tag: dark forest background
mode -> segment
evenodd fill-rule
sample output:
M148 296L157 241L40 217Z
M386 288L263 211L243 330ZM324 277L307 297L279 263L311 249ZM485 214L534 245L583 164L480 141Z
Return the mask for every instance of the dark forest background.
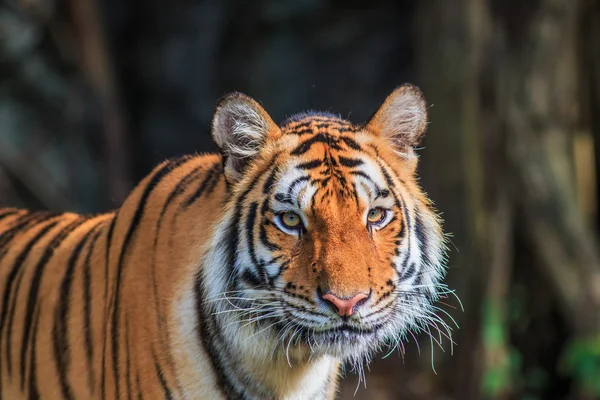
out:
M600 128L600 3L593 0L370 0L219 1L211 0L0 0L0 204L98 213L118 206L134 183L165 157L214 150L209 133L211 115L218 98L232 90L254 96L279 122L292 113L308 109L332 111L355 122L365 121L395 87L407 81L421 86L429 103L431 123L420 153L422 184L443 214L446 231L453 233L447 282L461 298L465 311L451 298L444 307L456 320L454 355L444 337L444 352L434 343L434 371L429 337L420 337L420 354L414 342L406 345L406 356L378 357L367 373L367 390L359 387L355 399L592 399L600 397L600 258L598 244L598 187ZM358 378L349 372L339 398L352 399Z

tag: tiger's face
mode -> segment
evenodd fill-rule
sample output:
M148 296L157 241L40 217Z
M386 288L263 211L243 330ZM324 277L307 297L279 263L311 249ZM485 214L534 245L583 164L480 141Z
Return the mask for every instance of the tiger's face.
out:
M411 86L403 86L390 96L367 125L357 126L329 114L307 114L294 117L277 127L259 105L247 98L239 96L224 101L217 110L213 127L214 136L224 155L226 176L232 187L229 227L234 233L233 272L236 276L232 299L240 310L251 310L241 318L271 332L276 341L311 354L327 354L345 358L362 358L386 344L397 345L411 328L419 330L436 321L433 305L443 273L443 237L439 221L429 202L416 183L416 156L412 148L423 134L426 119L424 102L418 90Z

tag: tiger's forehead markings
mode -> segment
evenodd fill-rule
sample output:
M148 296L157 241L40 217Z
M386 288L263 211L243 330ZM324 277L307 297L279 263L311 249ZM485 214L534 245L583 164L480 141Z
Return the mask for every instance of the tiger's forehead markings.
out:
M364 158L353 152L358 151L362 153L363 149L357 141L355 133L363 128L332 115L321 113L317 115L311 114L301 114L293 117L282 124L281 128L284 135L294 135L299 139L290 151L290 155L302 157L281 175L278 200L291 199L301 195L300 204L306 209L310 203L312 208L328 199L334 194L338 195L341 199L349 199L358 206L359 198L353 173L360 173L361 169L366 166Z
M291 118L283 123L281 129L284 135L293 135L299 138L298 145L291 151L290 155L295 156L301 156L310 151L313 145L318 143L325 144L328 150L338 151L351 150L363 150L354 137L354 133L362 128L332 115L326 114L309 115L303 114Z
M284 134L298 135L317 134L330 134L335 135L347 132L354 132L359 129L348 121L344 120L333 115L322 113L313 115L309 114L301 114L290 118L283 123L282 130Z

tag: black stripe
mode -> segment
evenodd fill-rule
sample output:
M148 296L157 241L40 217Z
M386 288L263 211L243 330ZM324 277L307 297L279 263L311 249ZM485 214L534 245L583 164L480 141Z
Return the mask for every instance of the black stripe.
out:
M94 393L95 387L95 375L93 365L93 356L92 323L92 295L91 286L92 276L91 272L92 264L91 259L98 240L103 230L98 230L94 236L88 250L85 261L83 273L84 312L84 332L85 344L86 358L88 369L88 383L92 394Z
M385 198L389 196L390 194L390 190L386 189L380 189L382 190L378 190L376 194L376 199L382 197L380 198Z
M352 195L355 201L355 205L357 209L360 209L359 196L357 190L356 183L354 182L353 181L351 185L352 187Z
M404 219L399 219L400 221L400 228L397 237L397 239L400 239L404 237L406 233L406 227ZM399 243L398 244L399 246Z
M81 241L75 246L68 261L66 270L60 286L58 305L55 311L53 328L52 333L54 356L57 366L61 391L62 395L64 399L74 399L73 393L68 381L68 370L70 362L70 350L68 332L68 324L71 300L70 298L74 272L81 253L87 241L93 232L91 228L83 237Z
M62 213L56 213L45 211L36 211L26 212L13 221L11 221L10 230L23 228L28 222L33 220L42 222L43 221L61 214Z
M223 173L218 173L220 174L217 174L208 187L205 192L205 195L210 195L214 190L218 183L220 182L221 178L225 178ZM221 169L222 165L219 164L218 167L220 172L224 172Z
M265 217L266 212L270 210L269 207L269 197L265 196L263 200L260 212L261 217L261 223L259 227L259 238L261 243L270 250L273 251L280 250L280 247L276 244L270 241L268 237L266 229L266 225L271 222Z
M243 203L248 195L254 188L258 182L267 172L269 168L267 168L259 172L253 179L240 196L236 199L234 215L229 231L229 242L228 240L229 250L228 254L229 256L228 263L230 275L233 276L233 269L235 258L235 252L238 246L239 240L239 232L236 225L237 221L241 221L242 217L242 213ZM274 155L270 163L266 164L270 167L276 164L279 153Z
M428 294L427 289L423 287L418 287L422 285L423 275L423 273L419 273L416 278L413 284L414 287L416 287L418 292L425 293L425 298L430 298Z
M6 332L6 353L8 368L8 375L10 376L12 373L12 335L14 331L13 329L17 304L17 295L22 282L25 271L21 269L18 274L15 287L14 294L10 301L7 327Z
M37 336L39 324L40 312L41 307L38 306L35 313L33 330L31 347L29 379L29 400L36 400L40 399L40 397L37 386L37 364L37 354L36 356L37 348Z
M395 204L397 207L401 207L400 202L396 193L394 189L395 185L390 174L382 163L378 162L378 164L390 191L391 191L393 196L395 200ZM408 228L410 229L410 224L408 224Z
M407 280L411 278L415 275L416 271L416 263L414 262L410 263L410 265L408 265L408 260L410 257L410 253L406 253L406 258L403 264L403 269L401 273L399 278L399 282L402 282Z
M0 221L13 215L18 214L19 211L18 210L14 210L11 209L7 210L2 210L2 212L0 212Z
M408 264L408 262L412 253L412 242L410 237L411 227L411 223L407 208L405 203L403 200L402 207L406 223L407 231L407 236L406 234L407 241L407 245L406 256L403 262L402 267L401 279L406 280L410 278L408 274L410 271Z
M391 190L394 186L393 185L393 184L391 176L387 169L382 163L378 161L377 163L381 170ZM402 184L405 184L403 180L396 172L392 167L391 169L392 173L397 180ZM379 151L378 151L376 146L372 145L368 146L374 151L377 158L382 159L379 155ZM395 195L393 191L391 192Z
M343 142L350 148L354 149L352 150L360 151L362 150L361 146L353 139L349 137L345 136L341 136L340 139Z
M199 312L199 321L197 328L200 340L216 374L218 386L223 393L226 399L247 399L246 394L237 390L230 379L226 370L221 360L219 350L215 344L216 337L218 334L215 320L211 312L209 304L205 302L208 295L203 284L201 273L197 274L195 289L197 308Z
M155 301L155 306L157 314L158 314L159 326L161 326L164 319L159 305L156 277L156 262L157 246L160 235L163 219L170 205L180 196L185 193L185 192L188 187L202 170L203 166L198 166L188 173L179 181L175 187L169 194L163 205L156 224L155 234L153 246L152 273Z
M184 202L183 207L186 208L193 204L196 200L200 198L205 191L211 187L214 188L220 177L222 170L222 165L219 163L215 163L207 172L206 176L196 191Z
M67 236L88 219L80 217L67 225L58 232L56 234L46 248L35 268L32 277L26 309L20 360L21 360L20 368L21 376L21 389L24 389L25 381L25 374L27 346L32 334L32 327L34 315L38 300L41 283L45 268L52 257L55 251Z
M415 215L415 233L417 238L421 243L425 242L425 239L423 229L423 225L420 213L416 212Z
M312 121L310 120L301 122L297 122L292 120L287 120L281 125L284 127L290 129L289 133L295 134L299 130L310 127L312 123Z
M260 211L260 215L264 217L268 211L272 212L274 211L270 209L269 204L269 197L265 197L263 200Z
M299 144L291 153L291 155L296 156L304 154L309 151L312 145L316 143L329 143L325 135L320 133L311 138Z
M10 313L9 321L13 321L16 305L16 293L13 300L11 296L15 279L23 266L25 260L32 249L48 232L58 224L58 222L52 222L40 230L25 246L21 252L16 258L12 268L7 278L3 293L2 310L0 316L0 348L1 350L2 336L5 326L9 303L13 303L13 308ZM7 365L9 372L9 377L11 373L11 354L12 350L11 337L12 330L10 326L7 332L7 341L5 354L7 358ZM17 293L20 285L20 278L14 291Z
M158 283L156 277L156 258L158 241L160 237L163 219L170 205L174 203L176 199L183 195L188 188L197 178L201 174L211 170L203 170L204 165L200 165L195 168L184 176L170 193L162 207L161 212L157 221L153 246L152 267L152 275L154 300L155 309L157 317L157 331L160 332L161 344L167 355L167 363L171 369L175 369L174 362L168 349L168 340L169 334L162 329L165 320L160 301L158 290ZM218 179L214 179L213 182L218 182ZM221 166L218 162L215 166ZM210 189L209 187L206 192L208 193ZM164 337L166 335L166 341Z
M289 204L294 204L294 203L286 194L282 193L276 193L274 197L275 200L282 203Z
M421 215L417 212L415 212L415 220L414 222L415 232L421 252L421 257L427 267L430 267L434 264L430 261L428 250L429 252L429 245L427 237L424 232L424 228Z
M290 262L289 260L284 262L279 266L279 269L275 275L271 276L269 276L269 286L272 288L274 285L275 280L280 277L285 270L289 267ZM276 262L278 257L274 258L269 264L272 264Z
M141 384L140 382L139 369L136 374L136 386L138 393L138 400L142 400L143 398L142 392L141 389Z
M323 160L319 159L314 160L301 163L297 165L297 168L304 170L310 170L319 167L323 166L324 164Z
M309 176L300 176L302 177L295 178L292 182L288 188L287 193L288 198L291 197L293 191L296 186L302 182L311 180Z
M14 238L19 234L24 232L31 227L37 224L48 220L50 216L54 217L60 215L57 213L53 213L36 212L32 213L28 213L20 217L15 221L13 221L13 226L9 229L4 231L0 236L0 260L9 252L9 245Z
M331 180L331 176L329 176L320 181L320 183L322 187L326 187L330 180ZM315 183L318 180L314 180ZM325 199L325 196L322 198ZM329 194L331 194L330 193L326 193ZM329 192L329 190L327 191Z
M273 185L275 181L276 175L278 171L278 167L274 167L276 168L273 168L269 176L265 181L264 185L263 186L263 194L268 194L272 191Z
M197 176L198 172L202 170L203 166L198 166L191 171L187 174L179 181L175 187L170 193L162 207L161 212L157 221L157 232L156 239L158 237L158 232L160 229L162 221L166 212L168 208L179 196L183 194L188 187L194 180ZM155 238L155 247L156 245L156 240Z
M320 123L315 124L315 127L319 129L327 129L334 130L347 129L348 125L343 121L335 117L331 119L325 120Z
M104 281L105 285L104 290L104 296L103 296L105 303L104 316L103 321L108 328L108 317L110 305L108 298L109 272L110 251L112 247L112 238L119 213L117 210L111 221L108 229L105 247L105 271ZM102 350L101 382L101 398L105 400L106 394L106 382L105 378L106 362L106 346L108 338L107 331L105 327L104 332Z
M264 218L260 226L259 231L259 238L262 244L270 250L272 251L276 251L282 249L278 245L272 242L268 239L268 236L266 230L266 222Z
M263 217L259 228L259 238L262 244L270 250L273 251L281 249L279 246L269 241L266 230L266 225L268 221L265 217L266 212L269 211L269 207L270 195L274 189L274 185L273 185L278 168L274 167L271 172L268 178L267 178L263 187L263 193L265 196L262 203L260 211L260 215Z
M120 333L119 326L120 298L121 280L125 258L129 249L130 244L144 214L146 204L154 188L171 172L174 167L178 165L177 161L171 161L166 163L152 175L143 192L135 212L124 239L121 249L116 268L115 289L114 288L111 304L112 315L111 328L112 359L113 365L113 375L115 382L115 388L116 398L120 398L119 367L119 339Z
M366 180L373 186L374 186L375 190L376 193L380 193L384 191L373 181L373 180L370 176L362 171L351 171L350 173L355 176L357 176L361 177ZM388 196L384 196L382 197L386 197Z
M338 159L340 164L345 167L351 168L362 165L363 161L359 159L349 158L344 157L339 155Z
M294 130L289 130L288 133L291 134L297 135L299 136L307 134L312 134L316 131L312 128L297 129L295 126L293 129Z
M164 374L158 362L156 355L153 350L153 358L155 369L159 382L160 383L164 393L165 397L166 400L171 400L173 399L171 390L170 389L167 384Z
M263 278L263 283L267 283L267 278L266 273L264 269L264 264L258 260L256 253L254 239L254 229L255 225L258 206L258 202L253 202L250 206L247 217L245 226L246 230L248 245L248 250L250 254L251 260L257 270L258 274Z
M261 277L260 277L255 274L248 268L246 268L241 275L240 278L253 287L259 287L264 285L264 283L261 279Z

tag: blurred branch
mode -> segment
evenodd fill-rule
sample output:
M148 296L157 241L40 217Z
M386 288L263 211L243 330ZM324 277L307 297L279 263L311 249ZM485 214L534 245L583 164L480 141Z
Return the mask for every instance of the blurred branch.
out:
M583 78L580 87L582 90L582 104L587 104L584 115L584 128L591 131L595 160L595 167L596 177L600 176L600 115L597 110L600 110L600 5L598 1L594 0L586 0L581 12L582 22L581 41L580 45L582 58L582 74ZM596 199L600 198L600 187L596 184ZM600 215L596 209L596 227L598 224Z
M50 19L56 8L56 0L7 0L7 3L15 8L21 9L20 11L36 18L40 20L47 21Z
M585 110L580 106L581 70L579 65L581 58L577 52L580 32L582 1L568 4L558 0L544 0L539 3L537 11L525 33L521 49L511 48L503 68L500 90L504 100L509 141L508 153L513 163L516 174L515 182L533 247L542 264L541 270L553 287L565 318L574 334L573 343L595 344L600 333L600 260L595 233L585 219L578 201L577 175L573 149ZM589 354L588 358L578 358L566 353L567 359L580 361L571 364L569 372L575 379L573 395L578 399L597 398L598 393L589 392L589 366L600 364L600 358L591 347L583 353ZM551 64L550 59L561 60Z
M96 0L70 0L69 4L73 17L72 21L78 45L78 61L80 69L87 78L91 86L99 99L103 114L106 147L109 190L111 200L116 203L120 203L128 193L132 183L130 167L128 160L129 146L125 129L125 119L117 82L112 67L112 63L102 24L103 19L97 5Z
M577 57L575 53L577 38L577 6L553 0L543 1L524 38L528 51L526 59L521 52L513 50L501 76L506 109L509 138L508 152L517 173L516 182L535 247L544 267L543 271L554 285L566 318L580 335L590 334L600 331L600 256L597 251L594 233L584 219L577 201L577 189L574 183L574 164L571 144L579 123L581 111L578 107ZM561 63L547 63L552 58L561 59Z
M72 209L72 205L60 192L53 182L49 182L45 173L41 172L31 160L13 156L19 152L14 151L8 143L0 141L0 164L12 175L18 179L26 187L28 191L40 201L43 205L49 209L58 210L67 210Z
M508 297L513 261L512 237L513 231L514 205L509 196L506 185L500 182L496 196L496 203L490 219L491 231L495 233L491 246L491 261L487 278L487 290L485 295L482 322L484 369L482 379L482 391L486 398L505 399L512 394L514 373L514 366L511 362L508 332L509 328L508 315Z
M590 131L587 128L585 131L577 133L574 138L574 149L573 149L578 193L579 207L582 213L588 222L588 226L593 227L597 216L597 178L595 168L596 164L594 148L594 139Z
M591 166L574 160L574 134L581 131L581 104L579 96L578 9L582 1L541 0L516 11L509 3L462 0L452 9L441 2L422 6L425 19L418 26L437 26L434 34L428 27L421 31L421 69L429 99L437 104L431 111L432 118L445 132L436 131L426 139L429 152L435 150L435 175L442 183L455 182L455 190L461 192L466 208L458 234L468 238L462 247L464 260L469 266L457 272L464 276L459 284L468 285L468 295L464 299L466 307L484 303L483 321L473 324L474 316L462 326L461 341L484 350L482 360L479 352L459 351L455 377L465 383L457 386L458 398L477 398L471 385L494 372L500 379L489 386L488 396L501 397L510 394L510 366L508 361L506 303L512 263L510 242L517 228L501 218L511 218L514 207L520 207L525 217L518 227L524 226L539 261L540 272L548 282L574 335L582 337L600 332L600 256L596 247L596 236L581 211L576 178L587 176L580 171ZM438 165L456 165L460 159L464 181L454 179L454 174ZM480 293L481 282L488 282L487 293ZM462 208L454 207L452 212L461 214Z

